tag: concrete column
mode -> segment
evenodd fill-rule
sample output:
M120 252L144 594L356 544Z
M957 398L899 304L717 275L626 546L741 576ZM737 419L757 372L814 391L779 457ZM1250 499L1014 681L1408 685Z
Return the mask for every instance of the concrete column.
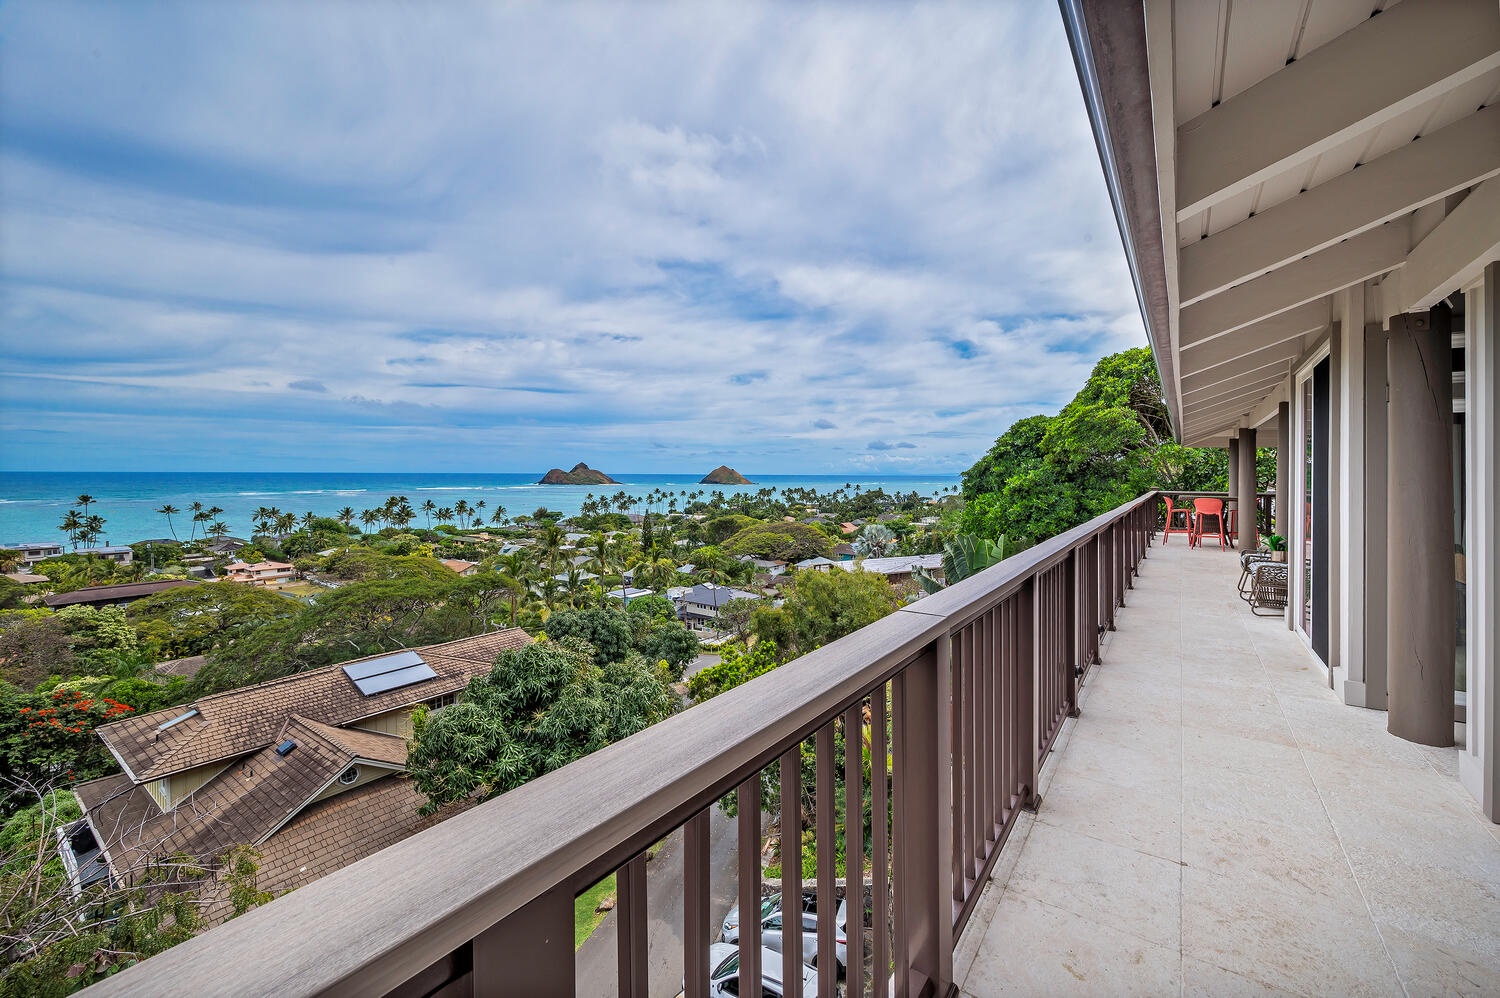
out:
M1237 438L1232 436L1228 442L1228 480L1227 493L1231 496L1238 496L1239 466L1239 442Z
M1254 550L1258 543L1257 518L1256 429L1246 428L1239 431L1238 461L1239 467L1236 495L1237 501L1237 529L1236 544L1241 552Z
M1486 266L1481 282L1466 293L1466 455L1467 529L1466 552L1467 578L1467 699L1465 744L1459 754L1459 778L1492 821L1500 822L1500 651L1500 511L1500 262Z
M1357 663L1346 662L1350 669L1343 692L1346 704L1384 710L1388 704L1387 651L1387 600L1389 585L1387 549L1388 523L1388 489L1387 334L1379 319L1365 322L1364 334L1362 459L1354 470L1361 488L1363 531L1361 538L1363 585L1359 586L1357 598L1362 601L1358 624L1362 632L1362 652Z
M1291 437L1292 433L1290 404L1282 401L1278 408L1278 425L1276 470L1275 531L1290 543L1292 518L1290 508L1292 501L1290 485L1292 469L1298 464L1292 450Z
M1447 747L1453 744L1455 633L1454 541L1452 467L1452 373L1450 313L1445 305L1424 313L1407 313L1391 318L1388 342L1389 416L1388 513L1388 597L1387 638L1389 701L1388 729L1392 734L1422 744Z

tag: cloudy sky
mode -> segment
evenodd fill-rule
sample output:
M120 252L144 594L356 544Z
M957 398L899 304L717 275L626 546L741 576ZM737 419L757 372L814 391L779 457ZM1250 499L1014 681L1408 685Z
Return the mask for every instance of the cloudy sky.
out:
M921 5L354 3L73 4L51 0L0 6L0 466L15 470L538 470L583 460L611 471L683 471L725 462L752 473L934 472L963 469L1015 418L1066 402L1100 355L1145 341L1059 16L1052 2Z

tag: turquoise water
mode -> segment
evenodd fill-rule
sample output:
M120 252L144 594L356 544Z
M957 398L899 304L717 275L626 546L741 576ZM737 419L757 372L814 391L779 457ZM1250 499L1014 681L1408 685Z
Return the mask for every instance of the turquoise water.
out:
M65 539L57 525L80 493L94 496L90 511L107 519L103 541L118 544L171 536L165 517L154 511L167 503L185 510L195 501L224 509L220 517L235 536L248 537L255 508L277 506L284 512L332 515L347 505L356 511L379 506L391 495L404 495L419 514L415 524L426 524L419 507L429 498L439 506L452 506L459 500L484 501L486 519L501 505L512 515L530 512L541 506L574 515L587 495L613 495L622 491L641 498L653 490L751 492L764 487L834 490L848 483L871 489L929 494L959 484L959 476L834 476L748 475L757 483L750 486L699 486L701 474L612 474L622 484L602 486L543 486L535 484L540 474L182 473L46 473L0 472L0 544ZM186 538L191 528L189 515L173 516L177 537Z

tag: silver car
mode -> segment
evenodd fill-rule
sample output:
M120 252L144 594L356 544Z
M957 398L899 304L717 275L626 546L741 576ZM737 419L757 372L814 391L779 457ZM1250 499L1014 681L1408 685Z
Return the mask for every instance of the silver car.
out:
M739 947L723 943L710 946L710 973L708 993L715 998L726 996L733 998L780 998L784 993L783 961L780 952L764 948L761 952L761 991L741 989L739 977ZM802 973L804 998L818 998L818 984L816 970L803 966Z

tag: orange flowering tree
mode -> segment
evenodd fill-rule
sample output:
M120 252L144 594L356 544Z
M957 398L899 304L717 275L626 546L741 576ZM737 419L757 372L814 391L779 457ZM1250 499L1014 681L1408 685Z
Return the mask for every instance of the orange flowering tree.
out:
M32 694L9 689L0 699L0 777L42 785L65 786L118 771L115 761L93 730L99 725L131 715L133 708L116 700L66 688ZM5 813L12 809L7 802Z

